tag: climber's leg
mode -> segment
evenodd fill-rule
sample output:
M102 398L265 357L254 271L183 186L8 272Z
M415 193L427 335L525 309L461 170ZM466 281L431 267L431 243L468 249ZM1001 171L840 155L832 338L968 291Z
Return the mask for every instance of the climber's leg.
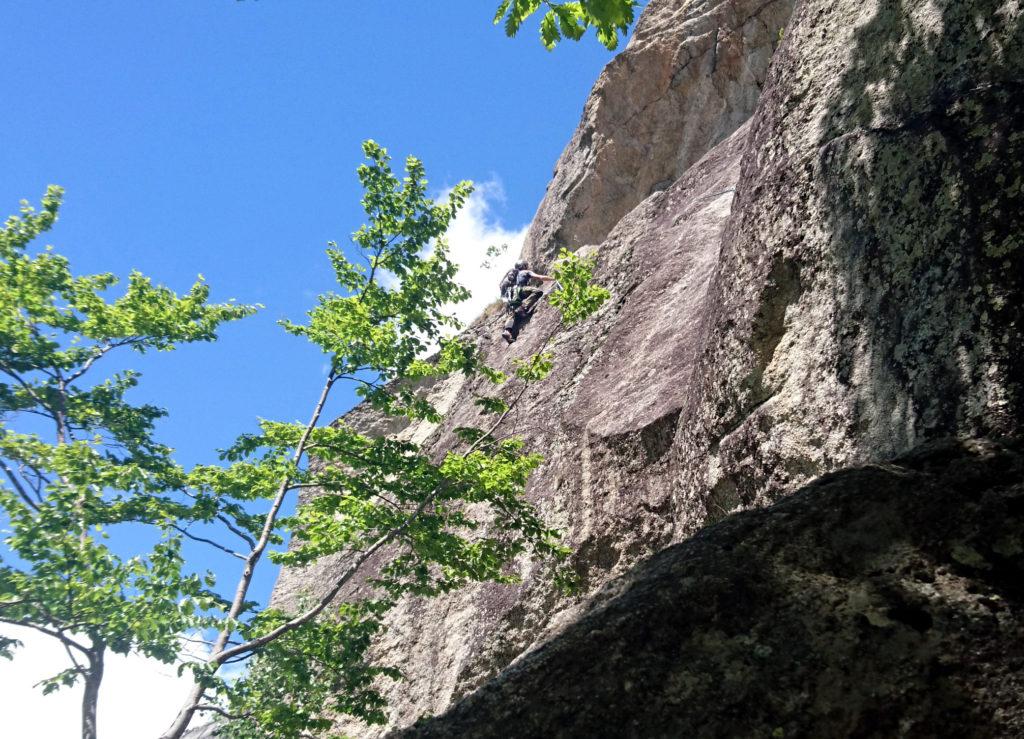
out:
M522 293L526 296L522 301L521 312L525 315L529 314L543 296L544 292L542 288L529 286L521 288Z
M520 301L512 308L511 313L504 326L502 337L510 344L516 340L523 323L531 314L536 305L545 293L542 288L526 286L519 288Z
M513 343L516 339L519 331L518 320L518 308L513 308L509 313L509 315L503 327L502 338L509 344Z

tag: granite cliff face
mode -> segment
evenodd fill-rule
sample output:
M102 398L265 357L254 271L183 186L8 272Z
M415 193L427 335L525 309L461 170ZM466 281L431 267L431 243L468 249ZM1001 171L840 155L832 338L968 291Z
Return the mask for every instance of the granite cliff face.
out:
M843 474L766 512L736 516L735 511L775 504L812 479L843 468L878 463L942 437L1013 437L1024 419L1022 187L1024 187L1024 21L1017 1L802 0L791 17L792 3L651 0L628 47L603 73L561 160L524 247L527 256L542 264L563 244L593 252L612 300L585 324L560 329L551 309L543 307L507 350L497 336L503 316L484 314L468 331L497 367L539 350L550 337L556 369L524 400L515 426L547 462L535 473L527 493L573 547L585 594L569 601L525 570L522 587L478 586L429 602L409 600L398 608L376 652L404 670L407 681L388 687L394 727L441 712L516 662L516 667L429 731L485 734L487 721L525 721L520 696L543 695L546 675L574 685L561 698L637 734L756 735L765 726L802 735L768 710L754 724L643 723L643 702L623 681L580 668L587 651L606 648L600 634L647 626L606 615L618 596L650 600L649 608L710 598L677 619L651 620L650 643L675 645L714 675L715 644L723 645L717 668L724 671L744 646L816 650L833 634L838 655L893 650L913 666L922 646L895 627L858 630L817 609L786 632L780 622L805 604L792 581L771 567L813 572L817 588L835 601L862 598L867 605L836 612L854 620L874 609L892 622L906 605L912 632L925 609L938 627L925 634L937 664L975 653L988 638L1020 640L1019 590L995 584L1001 615L966 638L950 636L956 617L926 604L919 587L893 606L877 600L919 569L933 579L934 597L958 608L959 591L985 587L983 563L961 570L955 583L940 576L938 544L909 536L909 529L932 527L943 543L973 536L973 525L1014 505L1000 492L1013 481L1002 476L974 486L949 482L910 463ZM825 683L806 682L846 663L810 662L787 673L777 659L744 661L737 685L780 679L779 704L804 712L816 700L817 731L891 734L850 711L832 717ZM436 454L454 445L451 428L475 423L474 387L453 377L423 388L449 416L441 427L391 423L358 408L346 418L367 432L396 433L423 441ZM653 665L650 680L676 680L662 699L683 706L713 700L709 687L676 664ZM1010 469L1020 480L1019 447L948 452L950 481L960 480L955 462ZM337 562L283 573L274 596L280 606L309 589ZM540 707L520 735L594 733ZM869 519L874 500L886 525L856 529L868 543L841 545L845 523ZM915 518L917 488L953 490ZM1020 728L1021 706L993 689L993 706L1016 713L999 726ZM936 712L912 715L906 735L929 735ZM964 496L964 530L941 529L944 516L955 522L958 496ZM870 681L889 667L853 670L848 680ZM715 631L751 632L750 643L729 642ZM729 518L688 544L678 544L714 522ZM1019 569L1019 549L997 553ZM755 588L744 572L774 577ZM842 572L833 567L835 556L851 560ZM620 653L639 649L624 636Z
M770 502L796 482L850 463L889 458L937 435L1017 434L1024 414L1022 391L1022 192L1018 185L1024 172L1024 97L1024 32L1019 4L1012 2L868 2L807 0L800 4L777 54L756 115L711 297L700 371L701 381L679 443L687 520L698 522L706 510Z
M556 166L552 180L529 231L524 256L535 261L547 261L562 248L601 243L619 220L653 193L667 188L704 154L735 131L753 114L783 27L792 11L793 0L653 0L646 8L626 49L605 67L585 105L582 120Z
M1021 445L934 443L890 464L852 468L828 475L775 506L740 513L654 556L597 594L581 619L441 717L402 733L411 737L605 736L664 737L1017 737L1024 734L1024 620L1021 616L1024 575L1024 463Z

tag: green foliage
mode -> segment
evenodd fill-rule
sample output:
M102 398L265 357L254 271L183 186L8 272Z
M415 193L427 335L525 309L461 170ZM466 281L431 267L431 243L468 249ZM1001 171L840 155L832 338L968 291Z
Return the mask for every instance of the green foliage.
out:
M474 399L474 404L480 407L485 413L503 413L510 409L509 404L500 398L480 396Z
M329 557L340 563L307 604L288 613L247 611L239 600L223 610L220 637L209 667L195 667L203 683L237 719L225 731L235 737L290 736L328 730L324 709L383 722L384 702L375 687L380 679L399 677L392 669L370 665L364 655L387 610L406 595L435 596L474 582L517 582L515 561L524 555L555 563L568 553L523 494L528 477L541 461L516 439L499 439L493 434L514 403L498 398L478 398L482 411L501 416L489 429L461 429L457 433L467 444L436 461L407 440L367 437L340 421L325 427L318 424L321 405L337 381L356 382L359 394L383 413L440 423L442 416L417 390L417 381L456 372L499 386L509 380L505 373L485 365L483 353L471 342L444 334L458 323L446 311L469 294L459 285L442 236L472 190L470 183L459 183L442 205L430 201L422 163L409 157L403 179L393 174L386 150L372 142L365 142L366 163L358 169L367 221L353 234L351 250L331 243L328 253L340 290L320 297L306 324L284 323L287 331L307 337L330 356L331 372L310 424L261 422L260 433L243 435L224 454L225 466L196 468L187 479L197 501L215 502L203 511L209 516L246 501L271 500L271 511L263 522L234 519L253 538L262 527L270 542L292 536L291 548L269 552L270 560L286 566L305 566ZM225 661L251 656L251 669L235 684L218 678L215 668ZM284 494L303 489L315 489L288 518L276 515ZM534 382L551 369L547 355L516 369L518 379ZM369 587L350 592L344 588L356 574ZM260 538L247 561L247 572L259 557ZM422 358L429 345L441 346L434 358ZM240 599L249 587L243 574Z
M0 636L0 658L8 659L9 660L13 658L13 650L23 646L23 644L20 640L7 637Z
M370 724L384 724L386 703L375 687L376 681L385 678L396 680L402 677L396 669L371 665L366 654L374 637L380 630L380 619L388 605L372 601L340 605L331 619L310 621L270 644L250 663L244 675L230 685L222 682L215 690L235 719L221 731L223 735L237 739L257 739L308 735L331 736L329 713L352 715ZM269 609L260 614L249 634L268 631L288 621L288 615L278 610Z
M516 360L515 365L515 376L526 382L536 382L545 379L553 367L553 355L549 352L544 352L532 355L526 359Z
M595 257L582 257L575 253L561 249L552 274L558 282L559 288L550 297L550 303L561 311L563 322L567 325L575 325L594 313L611 295L606 288L592 284L592 277L595 264Z
M84 385L97 362L115 349L167 351L182 342L214 340L219 324L251 314L253 307L208 303L208 290L201 281L182 297L133 273L122 296L109 301L104 294L117 282L112 275L72 276L67 261L48 248L30 254L25 247L55 220L61 193L51 190L40 214L26 207L0 231L0 374L0 460L9 485L0 486L0 502L11 525L7 545L17 558L0 564L0 622L32 625L60 639L79 659L43 684L46 692L91 676L103 651L137 651L168 662L180 658L184 631L216 632L209 659L184 665L196 676L196 688L165 737L180 737L195 710L216 710L234 718L223 731L234 737L285 737L330 730L325 712L347 713L373 723L386 718L379 680L400 678L395 669L371 664L366 653L388 610L405 596L435 596L474 582L516 583L522 558L540 559L563 589L572 588L571 571L562 566L568 551L523 495L528 478L542 460L501 428L528 386L549 376L554 358L546 351L516 363L511 376L488 365L476 344L444 335L458 324L448 309L469 294L457 283L443 235L473 189L460 182L440 205L428 198L423 164L409 157L403 178L392 172L386 149L367 141L359 173L367 222L353 233L349 249L330 243L327 253L338 283L338 292L321 295L304 324L284 322L286 331L307 338L328 355L330 371L308 424L264 420L222 452L222 463L182 470L152 434L163 409L127 401L140 377L129 370ZM440 423L442 414L416 389L420 380L456 372L500 388L506 397L476 397L487 427L454 429L463 444L438 460L406 440L366 437L341 421L321 426L323 406L337 382L355 382L359 394L384 413ZM262 610L247 597L253 572L264 556L280 565L304 566L330 556L335 564L306 603L288 610ZM551 299L568 322L582 320L608 296L589 284L594 262L564 252L555 271L563 285ZM188 572L180 555L183 536L245 561L238 584L220 596L210 575ZM105 541L124 523L149 525L156 541L149 552L123 560L111 552ZM31 414L52 425L52 440L13 423ZM232 682L220 676L221 666L248 659L247 673ZM286 497L307 490L292 516L279 515ZM0 637L0 656L8 656L16 641ZM422 358L433 345L441 347L433 358ZM218 704L201 706L206 695Z
M452 189L445 204L436 205L426 196L427 184L422 163L412 156L406 160L406 175L401 181L390 169L387 151L371 140L362 145L367 162L359 167L358 176L366 192L361 202L369 220L351 236L364 264L352 263L335 243L327 252L343 294L322 294L316 307L310 311L308 325L282 322L287 331L307 338L333 357L333 368L338 375L353 375L360 372L374 372L383 383L403 376L420 353L448 327L459 328L458 321L445 312L446 306L466 299L470 294L453 280L458 267L450 261L443 236L455 214L473 191L469 182L461 182Z
M509 244L505 243L498 245L489 245L485 251L486 259L482 262L480 266L486 269L490 269L496 265L499 258L504 256L508 249Z
M580 0L576 2L556 2L552 0L503 0L499 5L494 17L494 24L503 23L505 34L510 37L515 36L526 19L542 8L546 9L540 23L540 35L542 44L550 51L563 38L579 41L589 28L594 28L601 43L611 51L618 47L620 33L624 38L634 20L638 3L634 0Z
M221 324L252 314L255 307L208 303L209 289L200 279L182 297L134 272L121 296L111 299L105 294L119 282L112 274L74 276L68 260L49 247L31 250L32 242L55 224L63 190L50 186L38 213L23 201L20 216L9 217L0 231L0 477L0 506L7 523L6 547L12 555L0 560L0 623L32 627L61 641L73 662L69 668L42 682L44 693L93 678L104 653L137 651L167 662L177 657L182 632L195 624L194 615L218 601L203 576L185 573L181 550L183 525L195 519L195 508L177 494L187 477L171 457L171 450L153 439L154 423L165 411L151 405L132 405L127 396L140 380L137 372L121 371L87 385L101 360L117 350L167 351L182 343L214 340ZM150 551L126 559L115 554L106 544L126 523L151 526L155 542ZM0 653L7 655L16 642L0 636Z

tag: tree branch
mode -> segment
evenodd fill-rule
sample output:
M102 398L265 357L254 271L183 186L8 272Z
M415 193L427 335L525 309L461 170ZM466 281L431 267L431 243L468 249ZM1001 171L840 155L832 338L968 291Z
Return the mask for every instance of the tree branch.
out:
M295 483L288 486L288 491L319 488L326 488L329 486L322 483ZM315 445L310 445L309 449L320 448Z
M96 350L93 356L86 360L78 370L70 375L64 380L65 384L69 385L82 376L94 365L96 361L114 349L140 342L142 337L132 337L113 342L109 341L102 345L94 348Z
M70 646L62 641L62 645L74 667L80 674L86 674L86 670L81 666L71 650Z
M180 636L177 638L181 641L198 644L211 645L214 643L210 640L190 638L190 637Z
M91 655L91 650L83 646L65 635L60 631L50 629L32 622L18 619L12 619L0 616L0 622L30 628L40 632L46 635L59 640L67 647L73 647L87 657Z
M36 393L34 388L16 372L5 365L0 365L0 370L13 379L42 407L49 409L47 405Z
M240 538L252 549L256 547L256 541L246 532L236 526L226 514L222 513L216 513L215 518L223 523L228 530ZM194 500L198 500L199 497L185 489L180 490L184 495Z
M185 528L175 524L171 524L171 528L176 530L184 536L194 541L207 544L225 553L244 561L246 557L239 553L212 540L192 534Z
M302 614L281 625L264 635L211 656L211 660L221 664L226 660L243 653L251 652L310 621L323 611L369 558L397 537L404 533L443 490L439 487L430 493L402 523L379 538L369 547L362 551L335 582L327 593L312 607ZM471 445L463 455L467 456L476 450L482 441L490 436L504 420L514 406L510 406L483 436ZM526 389L525 384L514 402L518 403Z
M281 507L287 494L291 479L286 475L281 481L277 493L267 514L261 534L245 561L245 566L226 618L228 624L218 634L207 662L218 665L223 664L227 642L233 630L232 626L244 606L247 593L253 577L255 568L268 544ZM292 463L297 465L305 452L305 448L322 413L328 396L337 377L332 371L328 377L292 457ZM178 739L183 733L207 689L203 684L196 683L175 720L161 739Z
M5 473L19 495L27 505L31 507L34 511L39 512L40 509L36 502L34 502L6 462L0 462Z
M234 525L226 515L221 513L215 517L222 522L230 532L235 534L248 544L251 548L255 548L256 544L254 539L245 532Z
M50 479L34 465L22 459L19 463L19 468L18 472L32 487L37 499L42 503L42 488L52 484ZM31 476L26 474L25 467L31 472Z
M242 720L252 715L251 712L240 714L233 714L226 710L218 706L210 704L201 704L196 707L196 711L201 712L209 712L218 714L229 720Z
M379 538L353 561L325 595L312 607L305 612L261 636L212 656L211 661L221 664L226 660L243 653L250 653L271 642L283 635L303 625L317 616L324 610L369 558L399 535L417 519L441 490L437 489L425 498L413 513L400 525L392 529Z
M384 250L393 243L399 234L395 233L387 242L380 244L374 255L374 259L371 263L371 271L363 288L357 301L361 304L366 293L374 281L380 257Z

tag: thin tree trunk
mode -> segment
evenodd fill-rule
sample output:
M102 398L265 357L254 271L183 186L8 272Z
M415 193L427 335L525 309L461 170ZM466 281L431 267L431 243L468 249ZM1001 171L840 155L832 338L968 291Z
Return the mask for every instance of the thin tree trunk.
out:
M291 478L286 475L281 481L270 510L266 516L262 533L246 560L245 566L237 587L235 596L227 615L229 622L237 618L243 607L256 567L269 541L280 509L289 490ZM162 735L160 739L180 739L188 727L206 691L206 685L197 681L192 688L186 701L168 730ZM309 422L306 426L293 454L291 462L298 464L305 453L306 446L314 429L317 425L334 382L339 378L332 372L327 379L316 404ZM226 626L217 635L206 663L218 668L226 658L224 652L234 627Z
M97 739L98 734L97 725L97 709L99 694L99 689L102 682L104 669L105 644L101 641L94 640L94 645L89 654L89 668L85 673L85 682L82 706L82 739Z

